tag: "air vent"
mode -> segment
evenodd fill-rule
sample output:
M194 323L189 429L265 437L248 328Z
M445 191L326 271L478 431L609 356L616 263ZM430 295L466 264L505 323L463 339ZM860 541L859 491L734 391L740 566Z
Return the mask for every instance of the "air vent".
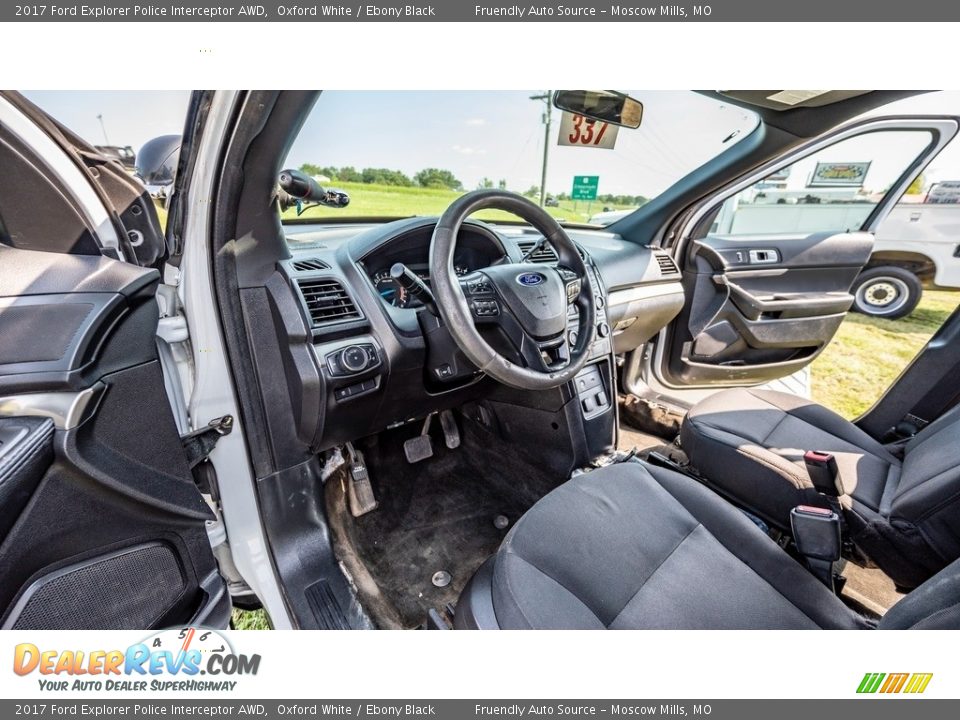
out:
M293 269L300 272L315 270L330 270L330 265L320 259L312 258L310 259L298 260L293 262L292 265Z
M676 264L672 258L665 254L658 254L655 256L660 269L661 275L679 274L679 270Z
M316 280L298 280L298 285L304 298L314 328L329 324L361 317L355 304L340 282L329 279L320 279Z
M548 243L537 250L528 260L535 263L554 263L558 261L558 257L554 249ZM524 255L535 245L537 241L531 240L522 240L517 243Z

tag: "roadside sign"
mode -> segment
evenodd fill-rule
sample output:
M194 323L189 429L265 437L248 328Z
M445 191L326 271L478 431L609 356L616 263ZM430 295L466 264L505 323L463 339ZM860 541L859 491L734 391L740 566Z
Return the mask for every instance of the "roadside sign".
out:
M849 162L845 163L829 162L818 162L807 186L812 188L821 187L862 187L871 164L870 162Z
M574 176L571 197L572 200L596 200L597 196L599 181L599 176Z
M583 116L564 111L562 115L558 138L558 145L565 146L599 149L614 149L619 127L602 121L589 119Z

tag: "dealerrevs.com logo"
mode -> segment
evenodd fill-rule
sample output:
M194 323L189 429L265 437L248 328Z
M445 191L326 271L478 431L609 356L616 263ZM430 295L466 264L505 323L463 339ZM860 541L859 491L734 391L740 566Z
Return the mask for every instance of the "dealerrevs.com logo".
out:
M257 675L261 659L259 654L248 655L235 652L229 640L216 630L190 627L162 631L124 649L96 649L88 650L43 648L31 643L19 643L14 650L13 671L18 676L36 675L41 691L110 691L125 692L162 691L233 691L240 677Z
M887 694L919 694L924 692L933 677L933 673L866 673L860 683L856 692L860 694L872 694L876 693Z

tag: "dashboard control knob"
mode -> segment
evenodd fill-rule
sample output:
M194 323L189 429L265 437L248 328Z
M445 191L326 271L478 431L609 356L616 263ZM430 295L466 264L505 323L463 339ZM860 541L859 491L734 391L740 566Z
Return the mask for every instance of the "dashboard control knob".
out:
M368 367L370 360L366 350L362 347L357 345L352 345L343 349L340 354L340 363L345 370L354 373L360 372Z
M570 330L568 334L568 341L571 346L576 346L577 341L579 337L577 330Z
M603 338L607 337L609 335L610 329L609 325L605 322L602 322L597 325L597 333L598 337Z

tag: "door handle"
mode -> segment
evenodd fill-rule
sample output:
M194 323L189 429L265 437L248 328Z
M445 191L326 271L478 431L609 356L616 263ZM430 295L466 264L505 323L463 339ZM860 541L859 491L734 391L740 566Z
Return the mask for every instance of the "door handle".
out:
M779 252L775 249L753 249L748 252L749 264L769 264L778 263L780 260Z

